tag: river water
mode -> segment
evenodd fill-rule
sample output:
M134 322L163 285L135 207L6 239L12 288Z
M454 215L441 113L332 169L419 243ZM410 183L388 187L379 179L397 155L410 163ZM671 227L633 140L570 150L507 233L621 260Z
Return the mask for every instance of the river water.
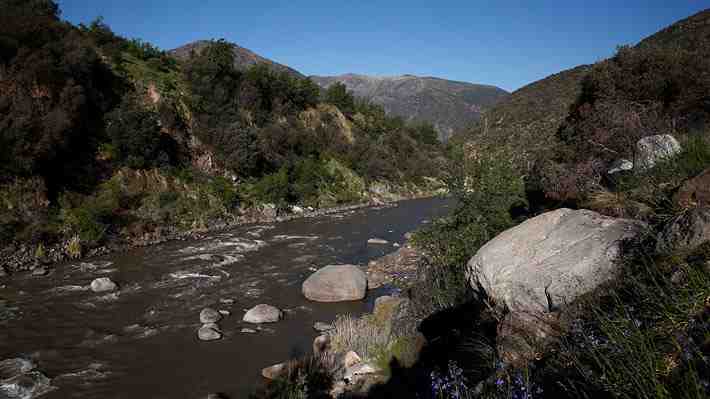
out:
M396 250L392 243L404 243L404 234L450 211L451 201L442 199L422 199L401 202L395 207L362 209L334 215L269 224L244 226L210 235L202 240L172 242L80 262L60 264L47 276L19 275L0 281L0 297L13 312L0 319L0 359L19 357L30 359L50 378L55 389L42 398L201 398L212 392L222 392L233 398L245 398L263 382L259 372L262 368L308 352L316 334L312 327L315 321L331 322L337 314L359 314L369 310L378 292L370 292L364 301L333 304L308 302L300 293L301 284L312 271L325 265L348 263L364 265L370 260ZM285 319L277 323L263 325L257 334L240 333L241 328L256 328L241 321L244 310L260 303L272 304L286 311ZM200 310L207 306L232 312L219 323L224 336L220 341L202 342L197 339ZM86 288L96 277L109 277L119 284L120 290L109 294L96 294ZM390 241L389 245L368 245L367 240L375 236Z

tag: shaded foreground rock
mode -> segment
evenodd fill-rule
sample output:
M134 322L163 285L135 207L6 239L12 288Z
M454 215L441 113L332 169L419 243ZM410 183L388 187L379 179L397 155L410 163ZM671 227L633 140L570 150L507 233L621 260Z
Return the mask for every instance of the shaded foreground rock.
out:
M118 287L117 284L110 279L106 277L98 278L92 281L90 286L92 291L96 293L115 291Z
M279 309L273 306L266 304L260 304L247 311L243 317L243 321L246 322L255 324L268 323L272 323L277 322L283 318L283 312Z
M302 291L305 297L310 300L320 302L332 302L362 300L365 297L367 288L367 278L365 274L358 266L352 265L329 265L313 273L302 285Z
M685 182L675 195L674 199L677 205L682 208L705 207L710 207L710 168L708 168L699 175Z
M656 249L658 253L669 253L675 250L691 250L710 240L710 207L706 208L694 208L684 213L667 225L661 233L658 238Z

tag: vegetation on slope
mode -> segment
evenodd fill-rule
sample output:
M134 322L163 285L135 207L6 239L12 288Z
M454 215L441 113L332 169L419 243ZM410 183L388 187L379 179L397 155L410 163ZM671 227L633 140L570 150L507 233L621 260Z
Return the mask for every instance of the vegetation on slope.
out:
M159 238L164 232L200 228L239 217L250 208L269 201L281 209L293 204L321 207L366 200L370 184L411 189L432 183L423 177L437 177L445 160L439 143L431 140L431 126L409 126L400 119L387 117L381 107L355 100L348 92L322 94L316 83L288 71L279 70L256 60L251 68L235 64L234 46L223 41L208 41L179 60L141 40L120 38L100 18L88 25L74 26L61 20L58 7L52 0L2 0L0 39L0 141L0 191L4 196L0 216L0 239L8 262L14 249L65 243L59 251L66 254L67 242L79 253L114 239Z
M660 251L658 243L668 226L697 210L707 211L707 203L694 204L680 203L676 197L682 186L710 167L710 130L707 126L710 92L706 11L665 30L637 47L622 47L612 59L559 74L526 87L489 113L489 119L452 151L461 153L446 180L460 204L450 217L437 222L415 235L415 242L427 255L420 265L420 280L407 289L419 325L418 330L430 340L413 366L403 367L396 354L390 354L390 379L359 397L488 398L705 398L710 396L710 242L681 248ZM648 222L649 232L626 247L618 279L567 306L560 337L536 357L516 364L507 363L496 347L501 318L486 298L478 297L465 274L467 261L492 237L528 217L564 204L588 208L610 216L634 218ZM675 135L681 142L683 151L649 168L638 167L617 176L608 176L609 163L625 157L631 159L638 138L661 133ZM395 347L369 332L350 341L367 348L370 334L379 346Z

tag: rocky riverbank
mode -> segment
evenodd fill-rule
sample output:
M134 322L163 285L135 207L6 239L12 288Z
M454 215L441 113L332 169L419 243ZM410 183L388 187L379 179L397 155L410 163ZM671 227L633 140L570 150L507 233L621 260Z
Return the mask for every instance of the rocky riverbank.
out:
M305 208L294 206L281 212L274 205L268 204L248 209L230 219L225 218L209 221L207 225L184 230L172 225L160 226L138 238L110 237L104 245L81 252L76 251L71 240L47 246L35 246L22 243L13 243L0 250L0 276L17 272L43 270L55 263L72 259L77 260L149 246L174 241L202 239L206 234L225 230L237 226L258 223L274 223L303 218L312 218L345 212L368 207L381 207L396 206L396 202L412 199L432 197L439 193L425 192L409 195L373 195L368 202L321 209Z

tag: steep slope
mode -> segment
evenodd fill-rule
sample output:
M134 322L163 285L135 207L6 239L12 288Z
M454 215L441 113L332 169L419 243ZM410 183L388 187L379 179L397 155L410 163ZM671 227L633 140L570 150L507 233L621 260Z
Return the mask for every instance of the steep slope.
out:
M710 8L687 18L677 22L670 26L650 36L639 43L639 46L679 46L686 49L695 49L710 42Z
M473 140L487 139L500 143L508 143L515 148L522 161L527 161L548 155L556 143L556 134L582 90L582 81L592 69L592 65L583 65L569 70L563 71L523 87L484 113L480 129L475 129L472 136ZM636 47L679 47L689 50L696 50L702 46L707 47L710 42L710 10L706 10L673 24L641 41ZM606 60L599 63L609 62Z
M555 146L555 135L560 126L567 116L570 107L577 99L581 91L581 82L591 69L590 65L584 65L555 74L526 86L514 92L508 97L482 115L480 129L475 129L473 140L484 138L499 143L507 143L516 148L516 152L523 162L538 157Z
M302 78L305 76L294 69L261 56L250 50L233 43L229 43L233 47L234 55L234 64L237 69L242 70L257 64L264 64L268 65L274 70L278 72L286 72L294 76ZM206 40L193 42L169 51L168 53L178 59L183 60L187 59L193 51L198 55L210 42Z
M453 132L467 128L477 120L482 112L508 96L508 92L493 86L481 85L429 77L420 77L409 75L390 77L376 77L352 74L328 77L314 76L310 77L318 84L326 88L336 82L343 83L357 97L365 98L383 106L388 113L399 116L411 121L432 123L438 130L442 139L448 138Z

